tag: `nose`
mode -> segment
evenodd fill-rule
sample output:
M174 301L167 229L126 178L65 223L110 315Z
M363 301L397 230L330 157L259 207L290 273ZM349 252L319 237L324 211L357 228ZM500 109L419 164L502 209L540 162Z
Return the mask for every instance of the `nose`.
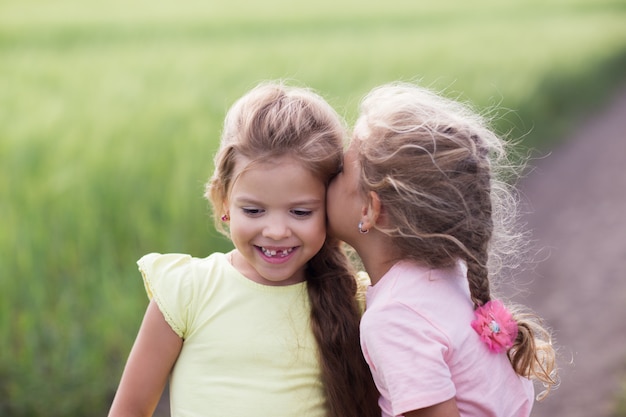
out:
M291 229L288 223L285 219L279 218L276 216L272 216L268 221L263 229L263 236L273 240L279 240L287 238L291 236Z

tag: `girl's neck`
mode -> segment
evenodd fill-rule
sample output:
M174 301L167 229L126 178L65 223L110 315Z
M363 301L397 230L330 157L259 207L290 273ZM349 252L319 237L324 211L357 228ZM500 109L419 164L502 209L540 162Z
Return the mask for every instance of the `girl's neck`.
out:
M374 285L401 259L394 247L389 237L373 229L369 234L363 236L363 241L361 245L355 245L355 249L362 261L364 267L370 278L372 286Z

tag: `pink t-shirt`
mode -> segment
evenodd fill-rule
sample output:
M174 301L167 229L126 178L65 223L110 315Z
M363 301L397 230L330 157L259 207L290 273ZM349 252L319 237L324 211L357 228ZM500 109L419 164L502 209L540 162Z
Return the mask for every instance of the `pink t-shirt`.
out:
M367 294L367 308L361 323L361 346L381 395L380 404L383 417L400 416L407 412L427 407L455 397L461 416L500 417L526 417L530 415L534 394L532 382L515 373L505 353L491 353L470 325L474 315L463 263L449 270L432 270L403 261L391 268L376 285L369 288Z

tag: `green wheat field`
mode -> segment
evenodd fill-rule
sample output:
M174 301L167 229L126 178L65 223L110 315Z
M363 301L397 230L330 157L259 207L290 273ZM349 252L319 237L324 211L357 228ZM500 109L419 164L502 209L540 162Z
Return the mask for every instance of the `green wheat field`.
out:
M602 101L623 78L626 65L626 3L622 0L442 0L435 2L413 0L300 2L277 0L263 2L231 1L57 0L0 0L0 416L89 416L106 414L148 300L134 262L146 252L187 252L199 257L230 246L212 230L208 204L202 197L205 180L209 177L225 111L238 97L262 80L286 79L319 91L350 122L354 121L359 100L371 87L394 80L415 81L468 101L498 117L497 128L530 149L547 149L565 135L573 120Z

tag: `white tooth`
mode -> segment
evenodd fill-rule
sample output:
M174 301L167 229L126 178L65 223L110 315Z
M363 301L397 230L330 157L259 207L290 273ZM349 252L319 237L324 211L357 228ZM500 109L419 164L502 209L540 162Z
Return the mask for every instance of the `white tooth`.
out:
M290 248L278 251L274 250L270 250L264 247L260 247L262 251L266 256L271 257L278 255L283 257L288 255L289 254L293 251L293 248Z

